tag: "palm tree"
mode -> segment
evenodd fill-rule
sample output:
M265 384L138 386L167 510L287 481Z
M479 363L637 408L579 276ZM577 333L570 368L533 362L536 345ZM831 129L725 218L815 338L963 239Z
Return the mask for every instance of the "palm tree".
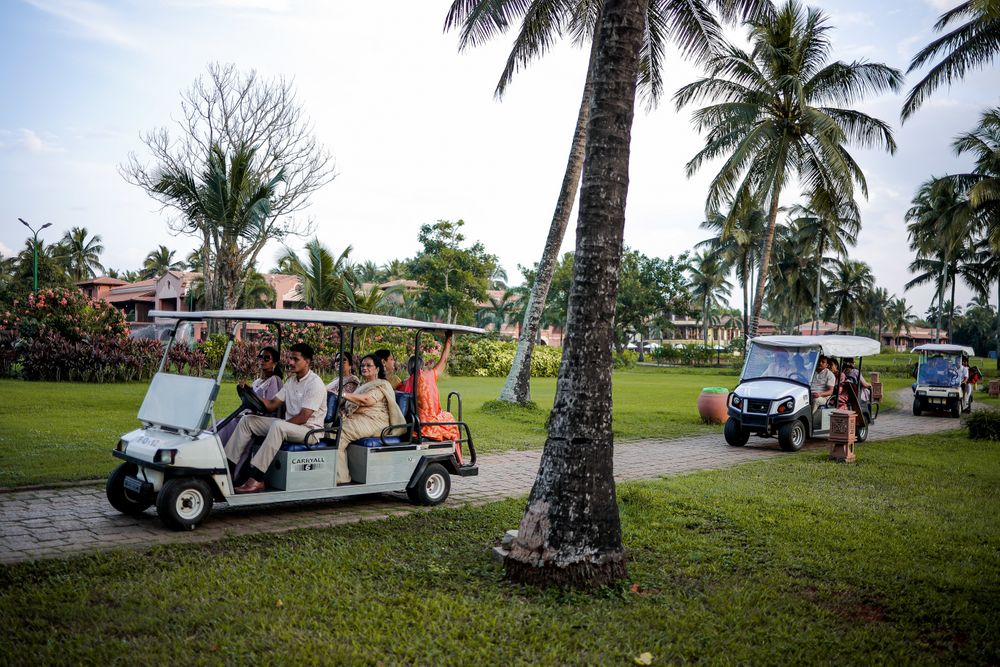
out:
M768 306L769 318L779 323L783 331L797 333L797 327L814 304L815 296L812 286L817 282L812 278L816 274L825 271L824 267L815 264L808 235L803 233L803 220L792 220L789 225L778 225L775 234L773 260L770 265L768 279Z
M709 212L718 210L722 202L748 196L759 203L768 200L769 218L762 252L750 328L751 335L756 333L763 301L780 198L788 176L796 173L806 191L826 190L845 200L853 199L856 184L867 197L867 185L862 170L847 151L847 143L894 152L896 147L889 124L848 107L870 93L899 90L903 77L899 71L883 64L863 62L827 62L831 48L825 14L817 10L804 8L794 0L786 0L773 19L749 21L752 49L749 53L733 45L709 60L709 75L680 89L674 97L678 109L701 99L711 99L719 102L694 112L695 128L708 131L705 147L686 164L689 177L707 162L721 157L725 161L710 185L706 208Z
M993 283L997 285L997 320L996 327L997 357L997 368L1000 369L1000 253L996 252L995 247L988 239L981 239L975 246L974 260L971 269L971 277L973 281L974 289L978 295L988 302L988 294Z
M140 279L144 280L157 277L163 274L169 270L183 270L184 264L180 261L174 260L175 251L169 249L161 244L158 248L148 253L143 262L143 266L140 273Z
M848 248L856 245L861 226L860 213L854 200L845 200L830 192L822 190L810 194L808 206L794 205L790 211L795 218L799 239L811 252L816 270L816 285L814 295L814 313L813 334L818 333L822 295L822 281L827 252L833 252L837 258L847 258Z
M484 328L492 325L498 333L504 325L508 323L516 309L519 301L517 293L510 289L506 289L499 295L488 295L488 305L481 308L477 314L477 325Z
M366 261L354 264L353 269L354 275L359 283L375 283L380 282L380 270L377 264L371 260Z
M569 300L567 327L555 398L547 423L548 434L537 473L517 535L505 559L506 576L515 582L580 587L603 587L626 577L626 558L615 491L613 464L611 349L620 264L622 260L631 134L640 51L647 30L645 0L605 0L599 21L598 54L593 73L592 113L586 129L588 140L580 194L573 281Z
M445 21L445 30L460 28L459 50L480 44L508 30L520 19L521 26L496 89L497 98L502 96L516 72L547 51L556 38L569 34L579 44L590 43L590 58L569 157L534 283L527 301L515 359L499 400L523 404L530 402L530 376L531 358L553 274L575 199L584 161L599 41L593 28L602 5L601 0L581 0L577 2L554 2L550 0L454 0ZM690 0L683 2L668 0L643 0L647 28L640 46L640 86L652 107L662 94L662 64L666 42L672 39L684 56L703 62L721 42L721 27L710 9L715 8L723 20L734 21L768 13L772 5L767 0Z
M353 248L349 246L336 258L326 246L314 238L305 244L305 255L302 259L291 250L286 248L286 253L279 261L279 265L283 262L287 262L292 274L299 277L303 302L307 307L325 310L345 310L350 308L352 299L354 281L349 260L349 256Z
M718 236L698 243L696 247L708 247L722 254L727 264L734 268L736 278L742 289L743 302L741 323L744 340L748 340L749 303L748 286L753 283L753 272L759 261L760 249L766 222L766 213L747 199L733 205L739 208L739 212L732 215L715 214L709 217L699 226L716 232Z
M858 319L864 315L864 295L873 288L874 280L870 267L864 262L856 260L845 260L839 263L839 268L830 287L829 295L830 301L828 307L830 313L836 312L838 329L845 320L850 323L851 328L856 331Z
M996 252L1000 252L1000 107L994 107L982 113L977 128L957 137L952 145L958 155L969 153L975 158L975 170L970 174L963 174L952 176L969 188L968 193L970 202L986 228L987 238Z
M100 254L105 250L100 235L95 235L88 238L87 228L75 227L65 233L62 239L61 244L66 254L65 258L69 274L74 282L79 282L87 278L96 276L98 271L103 272L104 268L100 261Z
M941 60L908 93L901 115L903 121L909 118L937 88L963 78L968 70L986 68L1000 53L1000 0L967 0L941 15L934 27L936 32L940 32L961 21L965 22L933 41L914 56L906 73L911 73L940 56Z
M223 308L235 308L242 293L244 280L264 246L275 234L272 205L280 184L285 180L284 170L280 170L265 180L255 164L256 152L252 147L240 146L228 153L217 143L209 147L209 158L204 172L196 175L175 164L163 166L157 176L155 190L158 196L180 210L189 221L196 222L204 234L203 249L211 248L214 262L211 268L203 255L204 276L211 300L221 299Z
M358 287L348 292L349 311L371 314L384 314L393 306L391 296L400 292L399 287L385 290L376 285L372 285L367 288Z
M866 294L865 303L866 319L877 326L877 339L881 342L881 338L884 324L886 320L888 311L892 304L892 298L885 287L875 287Z
M959 179L945 177L931 179L922 184L913 200L913 205L905 214L911 249L917 251L917 257L911 264L911 271L923 271L906 285L906 289L930 281L929 269L937 269L940 275L935 280L938 291L938 304L936 330L941 331L945 287L951 282L953 305L956 279L961 275L964 280L968 278L969 270L966 266L971 260L971 245L973 235L978 225L977 218ZM948 325L950 334L954 312L950 310Z
M693 255L685 267L690 276L689 288L692 297L700 303L702 315L703 343L706 348L708 344L708 330L711 322L713 310L722 307L721 297L729 295L732 285L726 279L730 267L725 262L720 253L709 251L702 251Z
M381 277L383 281L388 281L400 279L405 279L410 273L409 266L404 260L394 259L383 265L381 272Z
M909 334L910 328L910 323L914 318L911 307L906 302L905 298L893 298L886 310L886 326L893 332L894 340L897 339L900 334L904 330Z

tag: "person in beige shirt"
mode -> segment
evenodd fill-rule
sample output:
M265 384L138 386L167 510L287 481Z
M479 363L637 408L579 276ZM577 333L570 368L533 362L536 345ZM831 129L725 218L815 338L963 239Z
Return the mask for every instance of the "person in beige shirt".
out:
M275 412L284 406L286 419L249 415L245 416L226 445L225 450L232 472L254 436L265 436L262 445L251 460L250 477L245 483L236 489L236 493L252 493L264 491L264 475L284 441L303 443L309 431L323 427L327 402L327 391L322 379L310 369L313 353L312 347L304 343L298 343L290 347L292 373L274 399L261 399L269 412Z

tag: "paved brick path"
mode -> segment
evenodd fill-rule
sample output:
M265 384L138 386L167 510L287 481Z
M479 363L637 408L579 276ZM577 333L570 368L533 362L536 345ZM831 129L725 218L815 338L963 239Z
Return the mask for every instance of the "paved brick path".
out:
M323 527L426 510L412 506L404 499L388 495L352 499L278 505L267 508L230 508L220 504L196 531L181 533L169 531L160 524L152 507L140 518L122 516L109 506L102 487L84 486L67 488L24 491L0 494L0 564L121 547L138 548L157 544L207 542L229 535L276 532L305 527ZM720 431L716 434L667 440L651 439L617 444L615 454L616 478L620 481L653 478L706 469L720 468L785 454L778 449L776 441L751 438L751 444L740 449L726 446ZM540 451L524 451L480 457L480 476L453 479L452 493L446 504L479 503L527 495L536 474ZM943 417L913 418L907 411L885 412L877 421L869 440L880 440L904 435L942 431L956 428L957 420ZM909 390L900 393L900 406L909 406ZM825 441L811 441L806 449L825 448Z

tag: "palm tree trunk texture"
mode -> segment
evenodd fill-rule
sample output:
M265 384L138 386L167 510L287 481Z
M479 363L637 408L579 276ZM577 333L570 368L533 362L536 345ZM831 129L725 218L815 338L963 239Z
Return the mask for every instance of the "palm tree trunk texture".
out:
M574 270L567 315L567 331L554 404L549 419L548 434L538 472L520 527L505 563L507 577L514 582L594 587L607 585L626 577L626 557L622 541L613 470L611 344L622 249L630 148L639 55L648 0L606 0L599 25L601 45L597 57L578 223Z
M998 370L1000 370L1000 279L998 279L998 292L997 290L998 302L997 312L996 347L997 356L996 365Z
M822 267L822 245L820 245L817 254L817 262L816 266L817 274L814 315L814 322L811 330L814 335L818 335L820 312L820 297L821 289Z
M953 270L952 274L951 287L951 299L948 320L948 327L947 329L949 338L949 342L953 342L953 321L955 306L955 296L957 272Z
M525 312L513 363L499 397L501 401L524 405L530 402L530 382L531 360L555 266L559 258L560 250L576 196L584 161L591 100L593 92L593 75L599 43L599 36L595 30L584 89L565 173L546 241Z
M938 291L938 310L936 320L935 343L940 343L941 339L942 318L943 308L943 299L946 277L946 273L947 257L942 264L942 268Z
M768 228L762 249L756 289L749 333L749 338L756 336L762 308L772 246L773 246L781 187L780 176L776 175L776 179L773 188L769 216Z
M743 296L743 327L744 345L746 344L748 329L748 319L749 307L748 290L747 286L748 282L752 282L752 271L749 265L749 259L745 259L744 262L743 282L742 286Z

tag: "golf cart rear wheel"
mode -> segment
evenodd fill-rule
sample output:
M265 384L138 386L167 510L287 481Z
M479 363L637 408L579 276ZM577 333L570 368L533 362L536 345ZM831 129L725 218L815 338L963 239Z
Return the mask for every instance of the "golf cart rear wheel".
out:
M961 400L957 399L952 403L950 411L952 417L959 418L961 417Z
M106 484L106 494L109 502L113 508L122 513L131 516L141 515L153 503L149 500L145 500L124 487L125 477L137 475L137 465L130 463L123 463L116 468L109 477Z
M411 502L418 505L432 506L444 502L450 492L450 474L440 463L431 463L423 471L412 488L407 488L407 494Z
M806 439L806 430L805 426L801 420L796 419L795 421L781 425L777 433L780 448L784 451L797 451L801 449Z
M920 398L914 398L912 406L912 411L914 416L921 416L923 407L922 402Z
M156 499L157 512L164 525L174 530L192 530L204 520L212 509L213 498L210 486L205 480L193 478L176 478L166 481Z
M749 433L741 427L737 420L729 418L726 423L724 429L724 434L727 444L731 446L738 447L746 445L749 439Z
M856 431L856 442L866 442L869 432L869 426L866 424L858 424Z

